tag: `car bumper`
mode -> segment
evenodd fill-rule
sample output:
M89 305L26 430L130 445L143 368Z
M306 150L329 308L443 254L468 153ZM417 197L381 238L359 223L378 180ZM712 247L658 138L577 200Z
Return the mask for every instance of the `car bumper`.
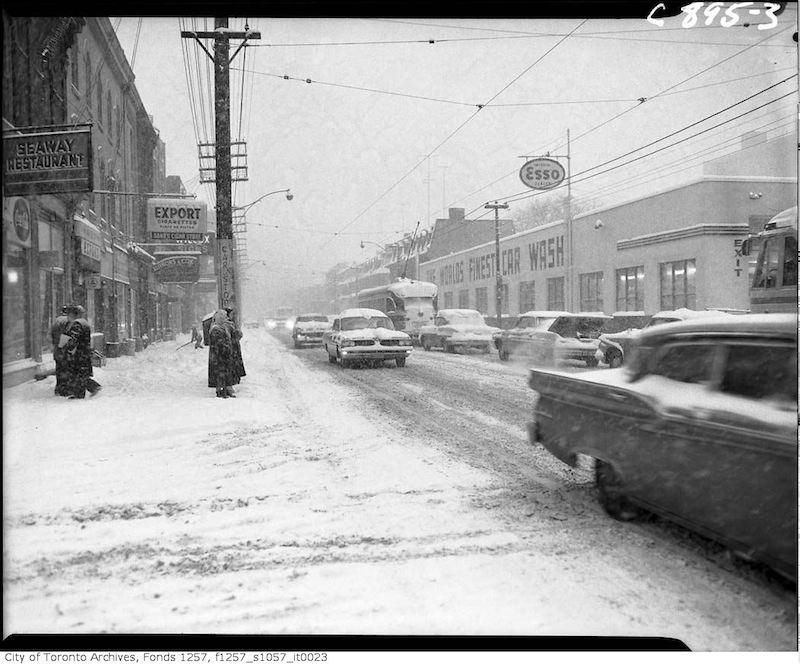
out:
M412 351L412 347L381 348L377 347L373 349L369 348L348 347L340 350L341 357L352 360L384 360L402 358L408 357Z
M299 333L295 335L295 340L299 343L319 344L323 342L322 333L314 334L313 333L307 334L299 334Z

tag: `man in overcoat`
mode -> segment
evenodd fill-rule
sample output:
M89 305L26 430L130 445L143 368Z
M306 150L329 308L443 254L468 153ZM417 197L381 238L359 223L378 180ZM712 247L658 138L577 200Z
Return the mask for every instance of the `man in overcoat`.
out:
M55 364L55 374L56 378L55 393L58 396L69 396L67 384L69 379L69 374L64 350L61 346L61 337L65 334L70 321L67 312L67 306L63 306L61 310L61 314L55 319L50 331L53 348L53 357Z

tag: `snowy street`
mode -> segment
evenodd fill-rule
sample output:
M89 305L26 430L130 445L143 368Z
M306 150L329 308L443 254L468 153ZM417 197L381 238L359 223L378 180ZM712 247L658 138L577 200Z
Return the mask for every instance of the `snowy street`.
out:
M730 559L723 550L664 522L620 523L608 518L597 503L590 471L571 469L527 443L524 426L531 414L525 364L500 363L496 354L464 356L414 350L406 368L344 369L329 365L321 348L293 350L288 336L245 328L242 349L247 372L235 399L217 399L206 385L207 349L178 348L188 337L152 345L135 356L112 359L94 375L105 388L97 398L78 401L53 397L54 378L4 389L4 633L463 634L658 636L681 638L693 651L775 651L797 649L795 590Z

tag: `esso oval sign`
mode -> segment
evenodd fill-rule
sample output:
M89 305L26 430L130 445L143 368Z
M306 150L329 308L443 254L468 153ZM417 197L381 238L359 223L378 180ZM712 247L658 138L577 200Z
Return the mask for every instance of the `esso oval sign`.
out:
M523 183L527 186L534 189L549 189L557 186L565 179L565 170L559 162L549 158L538 158L529 161L524 164L520 171L520 177Z

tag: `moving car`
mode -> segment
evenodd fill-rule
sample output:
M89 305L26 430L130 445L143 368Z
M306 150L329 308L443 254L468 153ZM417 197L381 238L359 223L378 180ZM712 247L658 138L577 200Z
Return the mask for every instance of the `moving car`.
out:
M479 311L471 309L442 309L437 312L432 325L421 326L419 333L420 345L427 351L434 347L440 347L446 352L455 352L456 349L465 350L469 348L476 348L485 353L489 352L493 344L493 335L500 332L499 328L488 326Z
M743 557L767 563L786 576L796 579L798 486L797 477L797 316L792 314L752 314L740 316L723 316L656 326L642 331L627 366L602 372L563 373L532 368L528 384L537 394L533 421L528 427L530 443L540 444L564 463L575 466L579 454L593 457L600 504L610 516L620 520L631 520L646 509L726 545Z
M496 337L495 342L501 360L508 360L511 355L524 355L532 358L537 364L553 364L567 360L577 360L585 362L589 367L597 366L598 362L595 356L599 343L598 337L602 328L611 317L602 313L572 313L557 311L532 311L522 314L516 327L505 331Z
M640 329L647 327L651 327L667 323L714 316L725 315L727 313L719 310L707 310L696 311L685 308L681 308L676 310L662 311L655 314L642 326L632 326L621 331L602 333L599 338L599 347L596 355L597 359L606 363L612 368L616 368L622 365L629 350L635 342Z
M292 337L295 348L300 348L307 345L317 345L321 344L324 331L331 328L331 323L326 315L314 313L299 314L295 319L292 331Z
M342 311L334 320L330 328L324 332L322 342L328 356L329 362L333 364L339 362L342 368L359 363L380 364L385 360L395 360L397 367L403 367L412 350L411 337L406 333L396 330L390 318L381 311L367 308L354 308Z

